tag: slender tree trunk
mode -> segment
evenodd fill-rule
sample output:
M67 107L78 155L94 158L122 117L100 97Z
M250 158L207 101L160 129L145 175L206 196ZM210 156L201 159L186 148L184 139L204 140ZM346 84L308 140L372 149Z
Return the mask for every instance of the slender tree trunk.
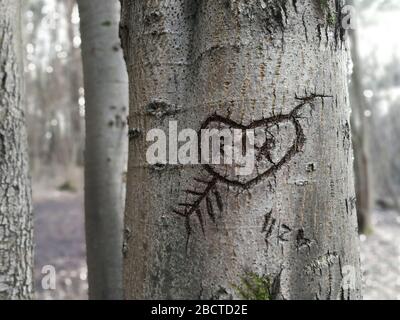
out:
M76 35L76 27L72 22L74 8L77 4L77 0L69 0L67 1L63 0L66 10L66 18L68 22L67 29L69 48L68 47L70 64L67 68L66 73L66 77L68 81L69 92L70 94L69 98L71 106L73 106L70 110L71 124L70 124L72 132L69 133L71 161L68 163L70 170L83 165L82 152L84 148L84 128L82 119L79 108L79 99L80 97L79 90L82 86L81 69L81 49L74 46L74 39Z
M355 205L346 64L348 56L343 31L340 27L340 1L273 1L155 0L151 1L123 1L121 35L130 81L130 138L125 226L124 286L126 298L175 299L215 299L236 298L259 299L360 299L360 280L357 226ZM211 166L151 165L146 161L146 133L154 127L169 132L170 120L177 121L179 129L191 128L197 131L212 124L242 129L260 127L269 137L257 152L256 172L248 176L231 176Z
M28 159L27 144L22 94L23 89L22 74L22 53L20 25L20 19L21 9L19 0L1 0L0 5L0 299L28 299L32 297L32 278L33 256L32 233L32 214L30 181L28 177Z
M352 114L351 118L354 150L355 159L354 163L355 181L356 190L358 223L360 233L369 233L371 230L371 211L372 207L371 186L371 178L369 166L368 141L368 122L364 114L366 110L367 103L363 94L363 90L360 63L360 58L358 52L358 42L356 30L350 30L351 49L351 53L353 64L353 72L351 76L350 95L350 99L352 110ZM354 5L353 1L350 1L351 5Z
M78 0L81 20L82 48L86 105L86 140L85 163L85 200L87 251L89 286L89 296L93 299L122 299L122 246L123 214L125 191L125 178L127 158L127 119L128 97L128 81L118 34L120 3L116 0Z

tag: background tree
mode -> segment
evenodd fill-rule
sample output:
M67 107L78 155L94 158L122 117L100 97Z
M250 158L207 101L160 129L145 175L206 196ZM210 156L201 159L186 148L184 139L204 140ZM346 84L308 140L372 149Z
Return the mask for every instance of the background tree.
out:
M379 208L400 210L399 196L400 192L399 181L400 173L397 160L400 148L397 136L399 129L397 121L398 116L399 92L400 83L399 79L397 45L395 40L392 41L388 38L379 39L381 35L386 35L392 20L397 18L399 7L398 2L393 0L380 1L364 0L358 0L354 2L357 9L359 19L357 29L351 36L358 42L354 45L353 49L354 71L352 77L352 93L357 86L358 88L357 96L352 95L353 100L354 114L358 119L358 125L362 123L364 141L368 142L364 146L364 159L369 157L370 177L370 186L359 197L359 203L361 198L368 199L364 195L369 192L372 204L377 204ZM357 158L358 142L354 141L356 148L356 164L362 157ZM357 124L352 129L358 130ZM380 21L386 21L383 25ZM381 44L387 44L386 48ZM360 110L358 106L363 106ZM355 131L354 136L358 136ZM360 229L364 229L361 224Z
M122 246L123 214L125 191L125 176L126 172L128 139L127 129L128 91L128 80L118 34L120 3L116 0L103 0L99 1L85 0L78 0L81 22L82 50L83 61L86 107L86 140L85 163L85 207L87 252L89 287L89 297L93 299L122 299Z
M23 101L22 60L21 21L20 17L21 11L20 0L2 0L0 4L0 299L29 299L32 295L32 268L33 264L31 191L28 175L28 160Z
M24 33L27 94L27 109L28 139L30 147L31 172L35 181L46 184L50 181L58 186L64 185L70 189L78 187L74 181L76 169L83 167L84 131L84 123L85 105L83 95L82 65L80 51L79 16L75 0L25 0Z
M347 91L347 56L340 11L343 1L210 1L172 1L123 1L121 33L130 82L130 155L128 167L127 204L125 219L125 238L124 281L126 298L179 298L194 299L221 298L294 299L360 299L360 279L349 111ZM169 129L169 120L177 120L180 129L189 128L199 130L212 124L217 126L227 124L241 128L261 123L268 137L258 151L257 172L250 176L238 178L224 173L217 174L218 168L209 166L149 165L146 160L146 134L151 128ZM353 275L351 286L344 285L343 276Z
M369 143L368 135L369 125L368 120L365 116L365 112L369 109L364 94L364 90L362 80L362 69L359 54L357 29L349 31L351 43L351 54L353 66L353 70L351 75L350 90L350 97L352 112L351 122L352 126L352 134L355 158L354 163L355 178L357 205L357 209L359 232L364 234L371 232L372 228L371 223L371 213L373 201L372 195L371 184L370 164L369 160L370 156L368 143ZM354 6L357 4L353 1L348 1L350 5Z

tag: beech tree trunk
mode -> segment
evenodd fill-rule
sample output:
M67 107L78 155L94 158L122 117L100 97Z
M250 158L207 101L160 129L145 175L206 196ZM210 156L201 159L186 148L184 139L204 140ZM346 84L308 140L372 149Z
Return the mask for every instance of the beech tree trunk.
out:
M21 9L19 0L1 0L0 5L0 299L28 299L32 297L32 278L33 256L32 233L32 214L30 180L28 176L28 161L27 142L22 94L23 90L22 73L22 53L20 25L20 19Z
M124 241L124 274L125 298L134 299L356 299L361 297L356 209L355 205L351 135L347 80L348 51L341 26L341 1L234 0L230 1L195 0L143 1L122 1L121 37L130 81L130 138ZM146 133L155 127L169 133L170 121L177 121L179 130L190 128L198 131L218 122L233 128L254 128L259 126L270 135L257 157L256 172L248 176L228 176L211 166L199 165L149 164L146 159Z
M82 48L86 105L86 140L85 163L85 198L86 232L89 290L89 298L94 299L122 299L122 247L123 213L125 194L125 180L127 160L128 137L127 132L128 90L128 80L118 33L120 5L117 0L78 0L81 20Z

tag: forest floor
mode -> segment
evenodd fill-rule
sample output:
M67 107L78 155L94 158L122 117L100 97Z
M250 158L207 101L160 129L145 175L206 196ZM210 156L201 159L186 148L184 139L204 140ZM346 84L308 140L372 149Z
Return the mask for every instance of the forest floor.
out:
M74 192L69 191L49 190L36 188L34 195L35 233L36 249L35 266L36 299L87 299L88 286L87 281L87 270L85 256L83 201L82 189ZM376 211L373 216L374 232L368 237L361 236L361 259L363 267L364 299L376 299L380 300L393 299L400 299L400 215L391 211ZM42 273L44 266L54 266L56 273L56 290L43 290L42 281L48 273Z
M35 247L35 285L36 299L57 300L64 300L87 299L88 293L85 239L84 232L83 195L82 191L70 192L72 191L47 190L34 191L33 204L34 202L34 217L35 229L34 234L36 246ZM55 268L56 276L56 286L55 290L45 290L42 285L42 280L47 284L49 284L46 277L49 273L45 266L51 266Z
M363 271L363 279L364 285L363 294L365 300L400 300L400 214L395 211L375 211L373 215L373 233L367 237L361 235L361 259Z

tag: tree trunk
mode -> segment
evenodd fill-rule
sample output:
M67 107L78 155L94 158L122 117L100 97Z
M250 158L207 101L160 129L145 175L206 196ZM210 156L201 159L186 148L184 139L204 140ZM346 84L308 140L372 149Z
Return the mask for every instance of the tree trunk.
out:
M28 299L32 297L32 278L33 256L32 233L32 213L30 181L28 177L28 161L27 142L22 95L22 53L20 25L20 0L2 0L0 4L0 299Z
M70 110L70 122L71 132L69 133L71 161L67 165L72 169L83 166L84 134L84 123L81 116L79 106L79 97L80 99L79 89L83 86L81 73L82 67L81 49L74 46L74 39L77 35L76 27L72 22L74 10L77 4L77 0L61 0L65 7L66 11L66 18L68 22L67 31L69 46L68 51L70 62L63 74L65 74L67 81L67 85L69 89L69 102L72 107Z
M354 164L356 195L357 201L356 201L358 221L359 232L363 234L371 232L372 228L371 223L371 210L372 206L371 187L371 177L369 167L368 140L368 122L364 114L366 110L367 103L363 94L363 90L360 63L360 58L358 52L358 42L356 30L350 30L351 49L351 53L353 64L353 71L351 76L350 95L350 102L352 110L351 122L352 126L352 133L355 159ZM354 5L353 0L350 5Z
M264 299L356 299L361 297L357 227L354 191L346 64L348 55L341 26L340 1L273 1L155 0L151 1L123 1L121 33L130 82L130 138L124 241L124 273L125 297L139 299L223 299L227 298ZM151 128L158 128L168 133L171 120L178 122L179 130L189 128L197 131L215 125L244 129L258 127L268 133L268 137L257 151L256 171L248 176L233 176L210 165L149 164L146 160L146 135Z
M116 0L100 0L78 0L81 20L82 48L86 105L86 140L85 163L85 201L86 223L87 252L89 287L89 295L91 299L122 299L122 245L123 213L125 194L125 180L128 142L127 133L128 81L118 34L120 3Z

